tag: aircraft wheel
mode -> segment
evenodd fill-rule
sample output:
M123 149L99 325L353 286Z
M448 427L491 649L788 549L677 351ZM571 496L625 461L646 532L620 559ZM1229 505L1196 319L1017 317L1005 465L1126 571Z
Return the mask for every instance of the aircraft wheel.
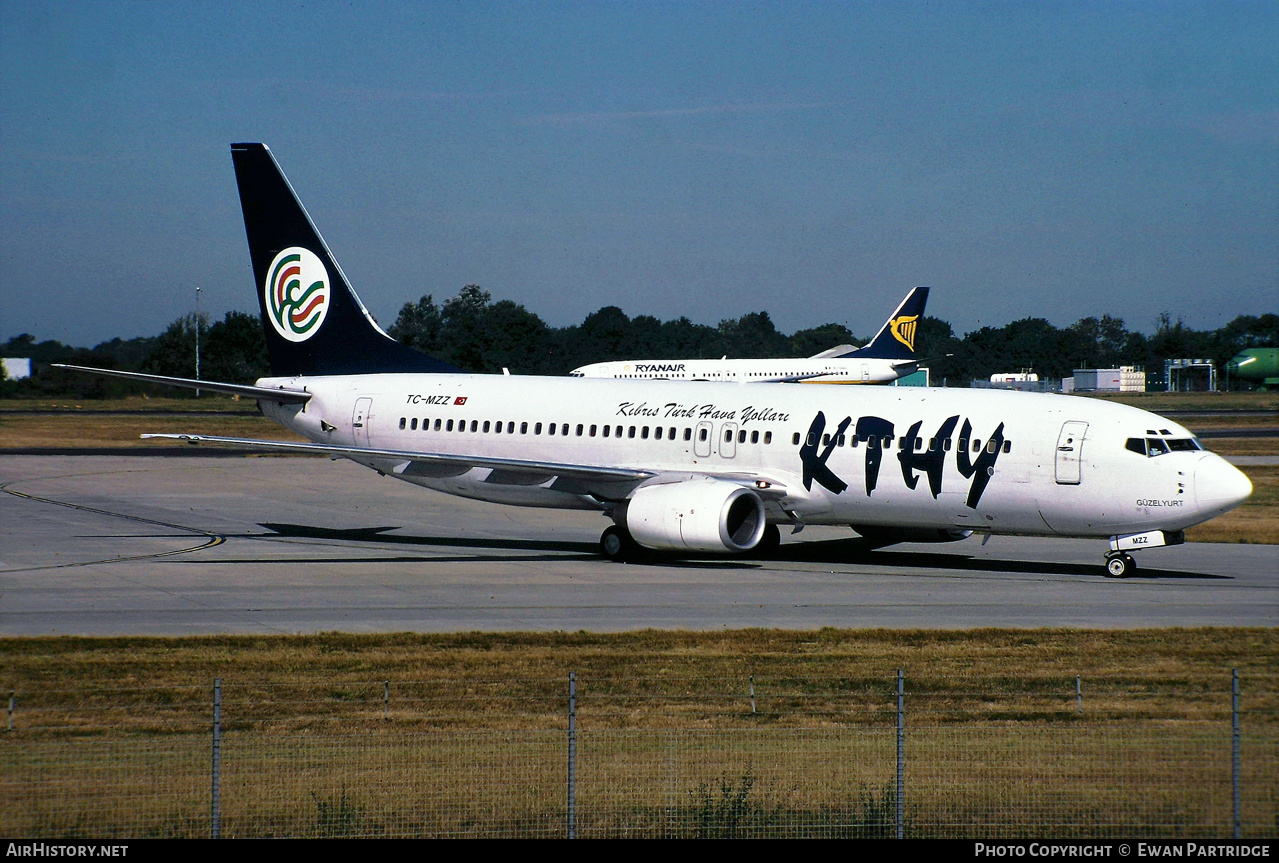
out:
M776 524L767 524L759 543L756 547L756 550L760 555L767 556L771 555L779 549L781 542L780 530Z
M611 561L623 562L630 556L634 546L634 542L624 530L615 524L605 529L600 540L600 549L603 556Z
M1129 554L1112 554L1107 556L1105 565L1108 577L1117 578L1124 578L1132 576L1136 569L1136 562Z

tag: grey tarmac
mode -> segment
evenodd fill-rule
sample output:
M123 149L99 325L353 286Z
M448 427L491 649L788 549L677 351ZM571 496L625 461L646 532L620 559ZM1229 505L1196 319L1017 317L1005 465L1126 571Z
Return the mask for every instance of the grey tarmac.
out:
M609 522L599 514L504 507L427 492L345 461L271 457L209 457L195 453L186 457L0 455L0 635L183 635L237 633L536 631L854 627L871 628L1273 626L1279 609L1279 546L1192 544L1140 553L1137 577L1116 581L1102 576L1103 540L1004 538L865 550L848 529L811 527L794 536L784 529L782 550L773 558L660 558L643 564L610 564L597 554L598 535Z

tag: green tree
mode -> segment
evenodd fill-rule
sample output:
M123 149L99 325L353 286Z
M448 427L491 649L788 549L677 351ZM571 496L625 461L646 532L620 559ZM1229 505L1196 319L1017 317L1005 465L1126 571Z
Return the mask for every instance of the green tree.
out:
M442 322L442 314L440 308L434 303L432 294L423 295L416 303L406 303L401 309L394 323L388 331L389 335L401 343L433 356L439 349L439 341Z
M143 370L155 374L188 378L195 378L196 337L198 325L202 334L208 329L207 316L202 313L199 317L194 313L189 313L171 322L159 338L155 348L143 364Z

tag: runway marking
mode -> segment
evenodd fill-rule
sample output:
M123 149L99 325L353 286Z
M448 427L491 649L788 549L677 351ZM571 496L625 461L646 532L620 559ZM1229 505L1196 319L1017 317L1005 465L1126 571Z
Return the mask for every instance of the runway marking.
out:
M0 485L0 491L18 498L134 522L173 529L207 537L207 541L191 547L147 554L115 557L105 559L0 570L7 573L63 568L71 568L121 562L155 559L186 554L218 546L225 542L225 536L202 529L100 509L79 504L42 497L14 490L8 487L24 480L16 480Z

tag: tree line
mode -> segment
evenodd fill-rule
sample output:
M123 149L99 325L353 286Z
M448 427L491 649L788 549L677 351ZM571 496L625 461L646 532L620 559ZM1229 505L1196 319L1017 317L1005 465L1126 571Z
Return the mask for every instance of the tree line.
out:
M857 337L841 324L831 323L785 335L777 330L767 311L754 312L710 326L683 317L666 321L647 315L630 317L617 306L605 306L575 325L554 329L522 305L509 300L495 300L479 285L470 285L438 304L430 294L403 306L387 333L401 342L470 372L561 375L586 363L629 358L763 358L809 356L839 344L863 345L873 334ZM1162 379L1165 358L1210 358L1219 369L1244 347L1279 345L1279 315L1240 316L1215 331L1197 331L1163 313L1152 336L1129 330L1120 317L1087 317L1061 329L1040 318L1029 318L956 336L948 322L925 315L917 329L916 352L931 367L933 383L960 387L995 374L1031 369L1047 380L1068 376L1077 368L1143 367L1152 380ZM200 378L245 383L270 373L258 315L234 311L215 323L191 313L174 321L158 336L104 342L91 349L77 348L23 334L0 345L0 356L33 358L33 377L20 381L0 381L0 394L11 396L72 395L84 398L114 397L146 389L130 382L93 378L49 368L49 363L60 362L195 378L196 334L200 340Z

